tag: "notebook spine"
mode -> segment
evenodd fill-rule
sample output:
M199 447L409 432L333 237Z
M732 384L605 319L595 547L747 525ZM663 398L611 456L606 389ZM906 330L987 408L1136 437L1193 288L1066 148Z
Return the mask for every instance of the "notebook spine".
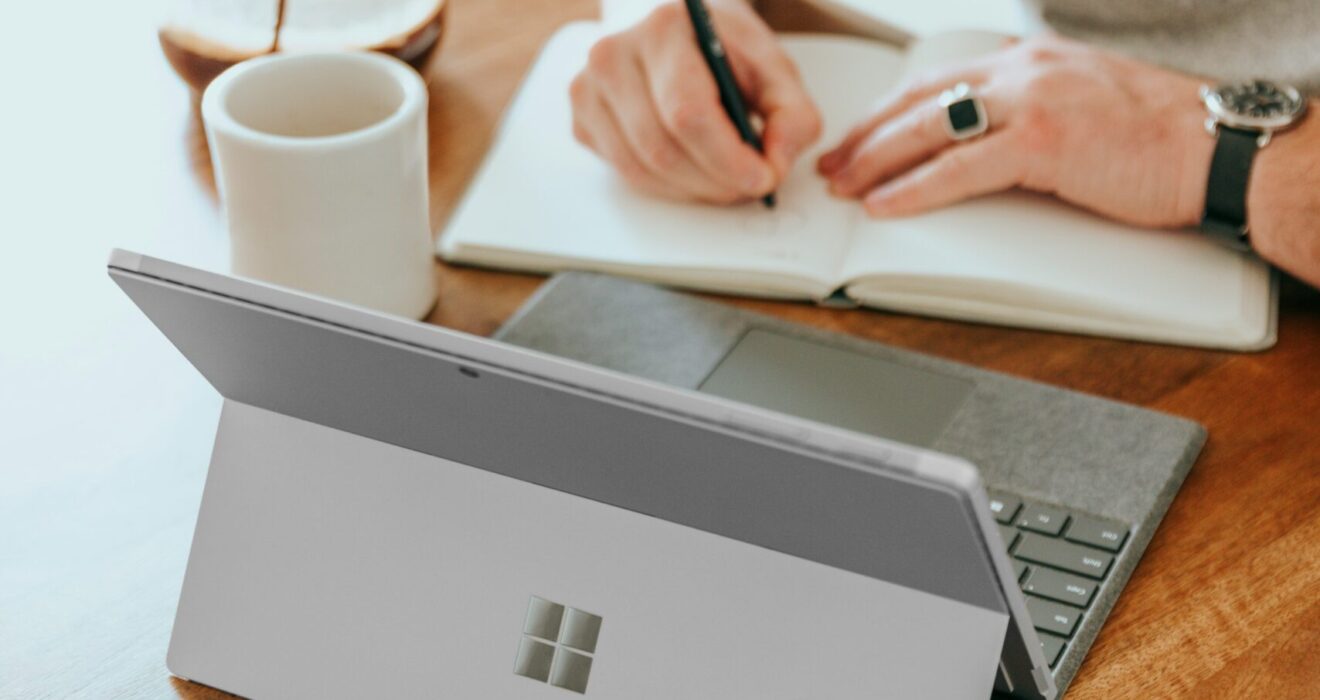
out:
M828 296L822 299L817 300L816 304L821 307L839 309L852 309L860 307L860 303L848 295L845 287L841 286L835 290Z

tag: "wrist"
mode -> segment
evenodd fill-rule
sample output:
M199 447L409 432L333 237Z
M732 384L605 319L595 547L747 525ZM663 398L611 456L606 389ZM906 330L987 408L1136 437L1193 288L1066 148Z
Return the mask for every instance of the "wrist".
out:
M1320 101L1312 100L1309 105L1309 114L1291 129L1274 133L1270 143L1258 152L1252 170L1247 193L1247 210L1253 248L1263 257L1279 263L1299 255L1314 254L1309 251L1292 250L1280 234L1301 222L1303 227L1312 227L1320 206L1314 195L1320 173L1320 164L1316 160L1316 154L1320 152L1320 119L1316 118L1315 111L1320 109Z
M1182 150L1181 174L1175 215L1177 227L1195 227L1200 224L1205 211L1210 168L1216 145L1216 136L1208 133L1204 127L1205 110L1196 104L1196 109L1185 119L1179 120L1188 137Z
M1164 131L1165 137L1173 142L1173 149L1161 151L1171 160L1166 164L1177 179L1166 187L1173 200L1163 199L1171 209L1164 209L1158 218L1169 228L1190 228L1199 226L1205 210L1210 169L1218 138L1206 130L1206 110L1199 96L1199 91L1204 81L1191 76L1173 75L1163 87L1166 101L1158 123L1153 128Z

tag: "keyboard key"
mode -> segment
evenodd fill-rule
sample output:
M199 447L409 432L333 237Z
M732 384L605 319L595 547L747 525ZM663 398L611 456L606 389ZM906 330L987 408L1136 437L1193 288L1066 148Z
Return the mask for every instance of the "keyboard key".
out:
M1002 524L1010 524L1017 513L1021 504L1020 500L1012 497L1005 497L995 496L989 498L989 503L992 514L996 521Z
M1029 530L1053 536L1059 535L1068 517L1063 511L1045 506L1033 505L1027 505L1017 517L1016 523L1018 527Z
M1027 571L1028 565L1021 561L1017 560L1013 560L1013 563L1015 575L1015 581L1021 581L1025 572Z
M1081 611L1075 608L1032 596L1026 596L1026 603L1027 610L1033 624L1037 629L1067 637L1071 637L1081 616Z
M1036 566L1021 587L1023 591L1050 599L1084 608L1091 602L1097 587L1095 582L1076 576L1051 569Z
M1064 537L1069 540L1115 552L1120 550L1128 535L1128 528L1120 523L1113 521L1083 516L1075 516L1072 521Z
M1011 550L1019 535L1018 531L1010 526L1002 525L997 525L999 533L1004 543L1006 550Z
M1066 643L1065 639L1051 635L1038 631L1038 635L1046 661L1050 667L1056 666Z
M1021 538L1014 552L1014 556L1030 562L1060 569L1099 580L1106 575L1113 560L1113 555L1102 551L1060 540L1024 533Z

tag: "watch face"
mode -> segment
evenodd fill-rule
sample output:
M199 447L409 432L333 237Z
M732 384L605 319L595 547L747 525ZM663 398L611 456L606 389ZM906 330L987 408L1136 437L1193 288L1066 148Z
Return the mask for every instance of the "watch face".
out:
M1305 100L1295 88L1262 80L1243 83L1225 85L1207 93L1205 97L1206 105L1215 117L1228 126L1262 129L1278 129L1293 124L1305 108Z

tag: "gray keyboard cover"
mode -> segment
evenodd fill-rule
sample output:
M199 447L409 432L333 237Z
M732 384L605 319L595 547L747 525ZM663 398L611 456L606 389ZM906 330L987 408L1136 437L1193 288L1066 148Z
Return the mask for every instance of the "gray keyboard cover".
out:
M1131 527L1125 542L1109 564L1104 584L1098 588L1054 669L1061 694L1068 685L1204 443L1204 428L1189 420L834 333L825 332L651 286L594 274L566 273L552 279L494 336L506 342L682 387L695 388L750 328L761 328L880 357L887 360L974 381L977 386L931 448L967 458L979 467L991 493L1011 494L1038 505L1059 507Z

